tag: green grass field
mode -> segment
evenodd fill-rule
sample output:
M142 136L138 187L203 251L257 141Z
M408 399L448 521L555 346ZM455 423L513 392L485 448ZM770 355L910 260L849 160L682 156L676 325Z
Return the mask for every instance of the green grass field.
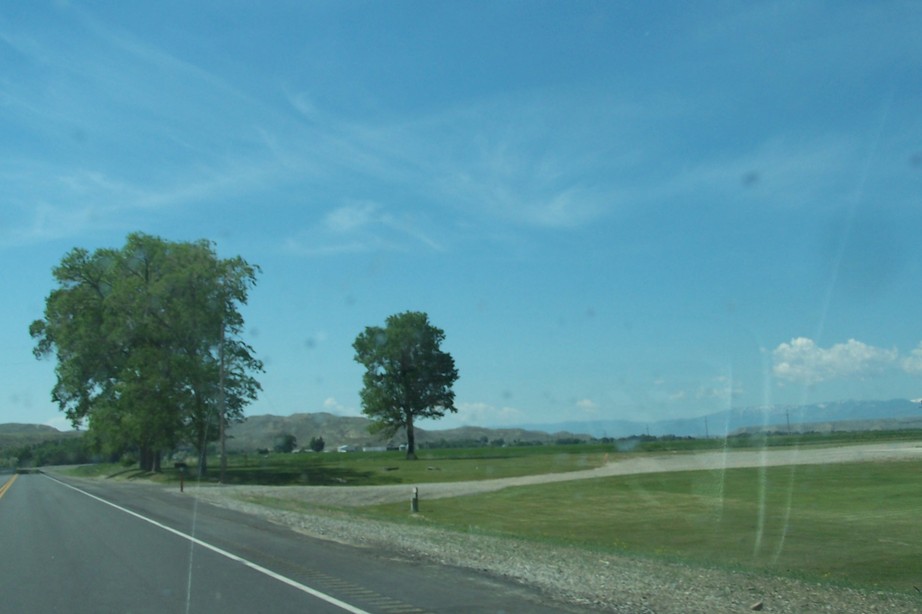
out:
M421 451L417 461L407 461L403 452L376 452L273 454L229 455L226 482L232 484L291 485L373 485L480 480L583 470L601 466L613 451L611 445L579 445L575 446L530 446L503 448L441 449ZM161 481L179 481L179 472L164 461L162 474L156 476L116 464L82 466L74 470L74 475L92 477L146 478ZM210 458L207 481L217 481L219 473L218 458ZM186 480L196 480L195 466L187 470Z
M755 449L779 447L820 446L917 440L922 438L922 430L882 431L761 435L723 439L660 438L619 440L613 443L470 448L464 449L423 449L418 452L419 461L406 461L402 452L371 452L278 454L261 455L254 453L229 455L226 482L233 484L293 485L374 485L478 480L573 471L597 467L614 458L653 452L692 452L723 449ZM162 474L149 474L118 464L104 464L79 467L74 474L97 477L145 478L160 481L179 481L179 472L165 459ZM218 481L218 457L210 456L207 481ZM185 479L196 479L196 467L190 466Z
M373 485L478 480L572 471L592 468L604 464L606 451L602 446L582 446L577 448L544 449L540 450L535 447L511 448L484 448L461 450L433 450L420 453L417 461L407 461L401 452L298 454L260 456L256 455L230 457L227 475L227 483L289 484L312 485ZM217 474L217 459L211 464L210 473L213 479Z
M922 462L891 462L652 474L577 481L508 489L489 494L421 502L422 514L413 520L454 530L510 536L530 540L583 547L597 552L628 553L706 565L762 571L869 588L915 592L914 586L922 586ZM365 508L361 513L380 519L407 520L408 512L404 504Z

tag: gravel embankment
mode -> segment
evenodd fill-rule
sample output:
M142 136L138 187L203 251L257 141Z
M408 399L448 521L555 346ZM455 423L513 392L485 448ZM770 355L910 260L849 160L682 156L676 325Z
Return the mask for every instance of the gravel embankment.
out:
M666 562L596 553L584 550L554 547L507 538L445 531L425 526L425 510L417 516L420 526L361 520L331 509L317 509L307 513L284 511L247 502L241 499L254 494L306 502L321 500L328 506L359 506L410 499L408 486L392 487L202 487L186 488L202 500L266 518L312 536L360 546L386 549L404 557L483 570L543 589L559 599L618 613L732 613L758 610L794 614L828 612L909 614L922 611L922 597L862 591L756 574L699 568ZM477 482L420 485L423 506L426 498L458 496L523 484L645 472L792 464L808 464L868 460L885 461L922 457L922 448L917 444L878 444L824 449L750 451L645 457L607 465L590 471Z

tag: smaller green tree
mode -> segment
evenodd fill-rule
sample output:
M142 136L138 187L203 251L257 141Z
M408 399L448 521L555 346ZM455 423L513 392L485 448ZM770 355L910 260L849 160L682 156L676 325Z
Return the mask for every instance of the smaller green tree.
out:
M309 447L312 451L317 452L322 452L325 447L325 442L321 435L318 437L314 437L310 440Z
M416 459L414 421L420 418L441 418L448 412L455 412L453 384L459 376L452 356L440 348L445 336L444 331L430 324L427 313L409 311L387 317L385 328L373 326L358 335L353 345L356 360L366 368L361 395L362 412L374 421L371 429L392 438L401 428L406 428L407 444L406 459Z
M297 446L297 439L293 434L287 433L283 433L275 438L274 451L281 453L291 453Z

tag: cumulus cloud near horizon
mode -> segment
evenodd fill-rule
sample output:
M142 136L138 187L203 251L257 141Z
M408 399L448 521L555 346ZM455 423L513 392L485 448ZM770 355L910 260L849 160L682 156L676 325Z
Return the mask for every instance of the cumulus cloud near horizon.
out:
M902 359L901 366L906 373L915 374L922 374L922 341L908 356L907 356Z
M899 364L899 352L895 349L878 348L853 339L824 348L820 347L811 338L797 337L786 343L779 344L772 352L774 376L784 382L811 384L850 377L865 377L881 373L887 369ZM916 359L922 371L922 350L917 349L918 355Z

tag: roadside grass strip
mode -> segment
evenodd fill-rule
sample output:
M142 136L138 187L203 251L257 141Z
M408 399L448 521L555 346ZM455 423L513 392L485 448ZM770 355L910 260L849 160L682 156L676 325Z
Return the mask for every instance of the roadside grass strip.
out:
M0 486L0 498L2 498L16 480L19 474L13 474L11 478L7 480L1 488Z
M426 524L463 532L489 534L583 548L596 553L639 555L699 565L748 570L871 589L916 593L915 586L922 586L922 523L918 522L922 504L922 462L916 460L693 471L622 476L509 488L491 493L424 501L424 513L409 520L405 503L365 507L354 512L382 519Z
M585 445L575 446L555 446L491 447L468 449L425 450L418 453L419 460L407 461L403 452L304 453L240 454L229 455L225 479L226 484L337 486L413 484L483 480L578 471L600 467L610 460L612 449L610 445ZM101 477L119 479L148 479L160 482L179 482L180 470L168 465L163 467L163 474L150 474L116 464L77 466L66 473L79 477ZM217 482L219 474L219 458L209 459L208 475L198 479L193 460L183 477L186 482Z

